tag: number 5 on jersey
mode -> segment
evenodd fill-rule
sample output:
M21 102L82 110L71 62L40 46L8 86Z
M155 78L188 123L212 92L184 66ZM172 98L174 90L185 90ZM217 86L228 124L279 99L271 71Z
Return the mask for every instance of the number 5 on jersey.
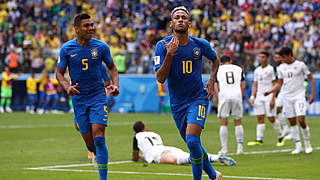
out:
M81 69L83 70L87 70L88 68L88 61L87 63L88 59L82 59L82 64L85 66Z

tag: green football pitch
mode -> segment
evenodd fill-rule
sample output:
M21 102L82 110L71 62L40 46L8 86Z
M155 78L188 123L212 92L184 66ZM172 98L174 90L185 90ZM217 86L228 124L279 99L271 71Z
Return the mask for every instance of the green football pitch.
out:
M95 180L99 177L97 171L87 158L87 151L79 133L73 128L73 116L69 114L53 115L54 114L34 115L18 112L9 114L0 114L0 180ZM233 123L229 122L229 155L237 161L237 166L233 167L224 166L214 162L213 167L221 172L225 179L276 179L280 180L291 179L320 179L320 117L307 117L307 122L311 130L311 141L314 151L310 154L291 155L294 145L293 140L288 140L283 147L276 147L277 137L270 123L266 122L264 146L252 147L245 146L247 142L255 139L256 118L246 115L243 120L245 142L244 147L245 155L235 155L236 147ZM109 118L109 126L106 131L107 143L109 154L109 170L108 179L115 180L142 180L161 180L165 179L176 180L192 179L191 165L178 166L174 165L147 164L143 162L134 163L130 161L131 157L133 134L132 126L135 121L142 121L146 123L149 129L161 135L165 145L175 146L187 151L187 147L180 137L171 115L145 114L122 114L112 113ZM209 153L216 153L220 150L219 129L219 122L215 115L210 115L207 119L206 125L202 135L202 143ZM204 172L203 179L208 179Z

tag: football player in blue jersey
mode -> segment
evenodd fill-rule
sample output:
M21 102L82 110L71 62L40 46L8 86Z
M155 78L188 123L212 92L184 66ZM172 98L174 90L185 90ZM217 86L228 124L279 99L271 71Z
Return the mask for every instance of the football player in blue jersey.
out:
M207 40L193 37L188 35L188 30L191 25L190 16L188 10L182 6L174 9L171 14L170 26L173 31L173 35L167 37L157 43L155 50L154 61L157 80L163 84L167 78L171 109L176 125L179 130L180 134L185 141L190 151L190 159L192 166L193 176L194 180L200 180L202 176L202 169L206 172L210 179L221 179L222 176L220 172L214 170L208 159L207 153L201 144L200 137L207 115L208 103L213 97L213 90L219 63L217 59L216 53ZM211 76L204 86L202 82L201 72L202 62L202 55L213 62Z
M108 45L103 42L93 38L95 31L94 22L88 14L80 13L74 19L74 27L77 37L76 39L69 41L63 45L60 51L60 56L58 62L58 67L56 77L60 84L72 98L72 102L74 109L74 114L78 123L80 132L86 144L88 149L96 154L100 179L101 180L106 180L107 176L108 152L105 141L105 127L107 126L108 114L108 104L104 84L101 80L102 79L101 68L103 62L107 65L112 83L114 84L107 87L111 90L111 94L115 96L119 95L119 79L117 69L113 62ZM67 66L68 68L71 80L71 86L64 76Z

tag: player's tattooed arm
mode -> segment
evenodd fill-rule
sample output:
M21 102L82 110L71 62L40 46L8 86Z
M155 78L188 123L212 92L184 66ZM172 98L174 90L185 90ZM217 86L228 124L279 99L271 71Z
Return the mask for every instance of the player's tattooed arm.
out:
M205 89L209 90L208 91L207 99L208 97L210 101L213 99L214 91L214 84L216 81L216 76L219 66L220 62L218 57L217 59L213 60L212 66L212 70L210 75L210 79L207 82L205 86Z
M169 75L171 67L172 59L177 49L178 49L179 41L177 37L173 37L169 43L168 45L165 41L161 41L165 44L167 51L165 58L162 65L161 66L157 71L156 73L157 81L161 83L164 83L166 79Z
M78 84L77 82L75 85L70 85L64 76L66 70L63 68L58 67L57 69L56 76L57 79L59 83L62 87L67 93L67 94L72 96L76 94L77 94L81 93L77 90Z

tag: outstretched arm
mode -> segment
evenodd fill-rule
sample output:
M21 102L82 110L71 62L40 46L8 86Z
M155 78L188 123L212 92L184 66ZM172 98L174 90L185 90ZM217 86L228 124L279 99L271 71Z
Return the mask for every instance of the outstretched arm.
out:
M282 87L283 83L283 79L279 79L277 83L275 84L271 90L264 92L264 96L266 96L272 93L275 93Z

